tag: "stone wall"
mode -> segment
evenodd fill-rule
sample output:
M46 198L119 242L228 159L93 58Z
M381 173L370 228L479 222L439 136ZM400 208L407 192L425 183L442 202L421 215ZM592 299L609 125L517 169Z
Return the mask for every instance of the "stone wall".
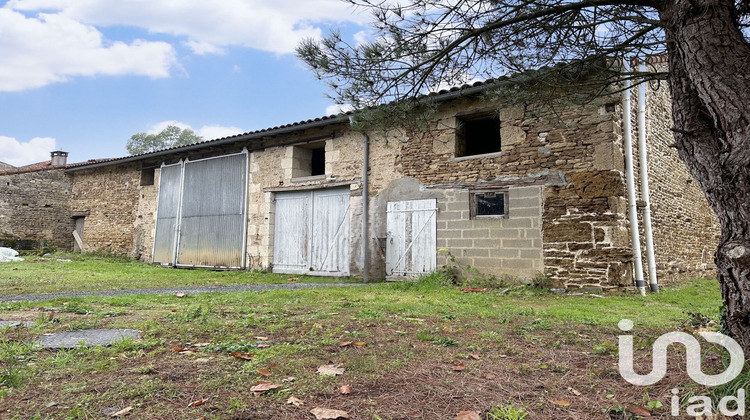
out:
M154 181L153 185L139 185L137 189L138 193L137 207L135 212L134 233L135 231L132 256L144 262L152 262L158 195L158 188L160 176L160 169L153 169L154 173ZM144 169L147 171L153 170L151 169Z
M670 146L675 142L672 131L671 99L666 81L647 83L646 96L646 121L648 169L652 224L657 273L660 284L697 277L715 277L713 258L719 235L717 220L704 195L679 157L675 148ZM640 181L640 164L637 139L637 89L633 89L632 109L634 158L639 219L644 277L648 282L648 272L643 221L644 205ZM652 64L660 71L666 71L667 63L661 58L654 58Z
M619 120L614 98L604 98L598 102L582 105L560 104L554 109L547 106L518 106L477 101L459 100L442 109L430 133L414 134L403 144L397 162L404 175L414 177L427 186L474 188L490 186L517 186L536 182L542 186L543 210L541 216L544 262L543 272L556 284L567 287L631 284L632 255L627 237L627 221L623 212L624 183L621 147L615 132ZM502 152L479 156L455 157L455 114L486 110L489 106L497 110L501 123ZM518 247L504 252L519 255L526 248Z
M14 240L25 240L41 244L41 240L47 245L63 250L71 250L73 246L72 232L74 228L69 209L70 191L70 184L62 169L50 169L30 172L23 172L0 174L0 240L10 240L5 244L12 246Z
M81 214L88 212L84 222L83 245L83 252L108 252L135 257L138 253L135 248L137 211L142 189L139 185L140 173L134 164L122 164L69 172L72 188L70 203L70 211Z

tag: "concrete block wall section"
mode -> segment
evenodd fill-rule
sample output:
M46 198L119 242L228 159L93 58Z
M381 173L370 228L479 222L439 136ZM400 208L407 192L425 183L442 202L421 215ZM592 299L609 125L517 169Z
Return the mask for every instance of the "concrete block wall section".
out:
M526 280L544 271L541 232L542 186L537 186L508 188L508 218L470 220L469 190L455 190L455 194L448 195L438 200L437 227L437 248L446 250L439 254L438 265L448 264L448 252L455 257L455 264L464 271L467 266L473 267L483 273L494 275L513 275Z

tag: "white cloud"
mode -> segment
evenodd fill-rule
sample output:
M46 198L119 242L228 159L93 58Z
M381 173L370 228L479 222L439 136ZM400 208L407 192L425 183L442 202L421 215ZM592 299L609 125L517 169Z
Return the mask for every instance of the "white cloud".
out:
M186 44L196 54L223 52L223 47L237 46L248 47L281 54L293 52L300 40L306 37L319 37L322 33L322 24L330 22L354 22L363 25L370 17L340 0L301 1L297 0L224 0L217 2L194 0L149 1L139 0L9 0L5 7L29 12L54 11L77 21L96 26L111 26L120 25L138 27L153 33L166 34L188 38Z
M205 125L198 129L194 131L198 134L201 135L204 139L209 140L236 135L245 132L241 129L236 127L227 127L215 125Z
M14 138L10 137L0 136L0 161L15 166L22 166L34 163L46 161L50 159L50 153L56 150L56 139L48 137L39 137L33 138L27 142L21 142Z
M0 7L0 27L2 31L0 38L0 55L3 59L3 64L0 68L0 91L17 91L44 86L52 83L65 81L76 76L115 75L141 75L153 78L168 77L170 69L176 62L174 49L168 43L136 40L128 44L120 41L108 42L96 28L81 23L64 15L41 13L34 17L27 17L20 13L9 9Z
M353 106L349 104L345 104L341 105L337 104L335 104L327 107L325 111L326 116L339 114L340 113L345 113L353 110Z
M370 30L364 30L358 32L354 34L354 38L357 46L360 46L373 40L373 38L372 34Z
M186 129L191 129L206 140L212 140L235 135L243 133L245 131L237 127L229 127L217 125L205 125L197 129L192 128L189 124L174 120L167 120L155 124L148 129L146 134L157 134L169 126L176 126L183 130Z

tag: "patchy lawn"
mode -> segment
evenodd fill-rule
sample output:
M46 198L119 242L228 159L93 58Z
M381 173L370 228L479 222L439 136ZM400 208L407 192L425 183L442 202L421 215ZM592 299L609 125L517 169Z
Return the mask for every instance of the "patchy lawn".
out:
M129 419L315 419L312 408L343 410L354 419L452 419L461 411L475 411L488 419L548 419L631 419L629 411L652 407L655 418L667 418L673 386L685 390L681 397L710 392L694 385L684 372L684 363L671 363L668 377L656 385L644 388L626 384L617 371L617 322L624 317L634 320L639 372L650 371L650 343L663 332L719 319L720 295L715 281L696 280L645 298L619 292L599 297L553 295L521 288L483 293L463 293L459 288L426 284L378 284L355 289L340 289L222 293L176 296L116 296L0 305L0 319L35 321L31 329L4 329L0 343L0 417L11 419L98 419L129 407ZM35 349L26 343L44 333L105 327L134 328L144 331L141 341L124 341L113 346L56 351ZM721 356L708 352L706 365L720 370ZM328 377L317 373L320 367L344 369L343 374ZM280 387L253 394L253 387L265 381Z
M346 278L280 275L254 271L223 271L174 269L160 266L140 263L134 260L119 257L59 253L50 257L24 256L25 261L0 264L0 295L40 293L55 293L98 290L117 290L156 287L203 286L223 285L287 283L291 281L321 283L335 283L356 281Z

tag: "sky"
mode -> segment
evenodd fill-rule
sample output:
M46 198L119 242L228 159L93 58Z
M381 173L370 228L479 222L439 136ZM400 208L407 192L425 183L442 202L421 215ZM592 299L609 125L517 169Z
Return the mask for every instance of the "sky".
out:
M214 2L201 0L0 0L0 161L17 166L48 160L52 150L69 151L68 163L128 155L125 145L130 136L139 132L155 133L169 125L189 128L208 140L337 113L338 109L326 95L326 87L294 55L294 47L305 37L321 37L336 27L353 42L366 38L368 15L339 0L225 0Z

